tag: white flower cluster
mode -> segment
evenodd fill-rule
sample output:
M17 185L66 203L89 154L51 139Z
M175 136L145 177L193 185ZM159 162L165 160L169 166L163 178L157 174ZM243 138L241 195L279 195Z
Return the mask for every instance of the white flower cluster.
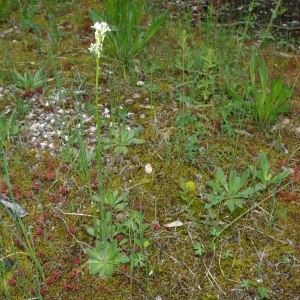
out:
M102 23L97 22L91 27L94 28L96 30L95 35L96 43L92 43L89 48L89 51L96 54L98 57L99 59L103 47L103 43L105 36L106 32L111 30L106 22L100 22Z

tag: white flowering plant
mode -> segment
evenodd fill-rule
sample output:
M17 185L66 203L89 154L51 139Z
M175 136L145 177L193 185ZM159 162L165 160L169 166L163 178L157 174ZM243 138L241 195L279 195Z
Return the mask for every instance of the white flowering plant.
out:
M149 26L142 26L141 21L143 16L144 6L144 1L140 0L139 1L133 0L123 1L125 0L104 0L103 3L105 13L101 15L92 9L89 12L93 22L97 22L107 20L112 26L111 32L108 32L108 42L110 47L109 52L110 55L118 59L125 64L129 63L132 58L143 49L148 42L154 35L165 20L165 16L162 15L153 20Z

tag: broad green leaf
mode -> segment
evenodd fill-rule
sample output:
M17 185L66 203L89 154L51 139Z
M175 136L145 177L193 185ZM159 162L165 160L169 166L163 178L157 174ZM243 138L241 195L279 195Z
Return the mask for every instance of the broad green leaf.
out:
M239 176L238 178L237 174L236 170L235 170L231 172L229 177L228 188L229 186L229 191L231 194L235 194L235 187L238 182Z
M271 178L270 177L270 170L269 163L267 157L265 153L263 153L260 155L259 162L260 160L260 165L262 173L263 183L267 183Z
M262 92L265 96L267 92L267 90L268 76L266 67L265 62L263 58L264 57L261 57L259 63L259 72L261 84L262 90Z
M217 183L220 183L225 189L227 193L229 191L228 187L227 180L226 176L221 168L218 167L215 174L215 179Z
M255 55L254 54L251 58L250 65L250 78L252 87L255 87L256 83L255 81L256 81L255 71L256 69L256 59L257 59Z
M278 184L282 182L291 174L291 170L287 170L277 175L272 178L269 183L272 184Z
M107 241L105 246L101 249L97 251L91 248L85 249L90 257L89 261L88 259L89 270L91 274L97 274L103 277L111 277L118 265L129 262L129 258L125 255L120 252L117 248L117 243L118 242L114 241L110 243Z
M239 191L246 183L250 175L250 170L248 167L243 173L240 180L238 190L236 191Z

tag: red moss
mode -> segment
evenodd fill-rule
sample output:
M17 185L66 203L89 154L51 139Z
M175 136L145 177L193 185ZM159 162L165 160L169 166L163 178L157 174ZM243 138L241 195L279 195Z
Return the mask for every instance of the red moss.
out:
M1 181L0 184L0 193L2 193L2 194L7 196L9 195L9 191L6 181Z
M26 277L27 275L27 270L24 268L20 268L19 270L18 268L17 274L19 277L23 276L21 277Z
M47 293L47 289L45 285L42 285L40 288L40 294L42 295L46 295Z
M32 184L32 189L35 191L39 191L41 186L40 187L40 182L38 180L34 180Z
M77 256L76 255L73 259L73 266L75 267L79 266L80 262L80 258Z
M34 235L34 236L39 237L37 236L42 236L43 235L43 231L44 227L43 223L40 223L37 229L35 230Z
M70 277L73 279L78 279L80 277L81 273L78 269L74 269L70 274Z
M27 98L31 98L33 96L34 92L32 90L28 89L26 89L21 96L21 98L26 99Z
M117 234L116 237L117 240L120 241L122 240L124 236L121 234Z
M160 224L158 222L154 222L153 225L154 232L155 231L159 231L160 228Z
M9 286L15 286L16 284L16 280L13 276L9 278L7 283L8 283Z
M14 186L12 187L12 191L14 195L14 196L16 199L17 200L21 200L23 197L22 193L19 187Z
M62 289L64 290L71 291L75 291L79 290L79 287L77 283L72 282L70 283L63 283L62 285Z
M76 228L72 226L68 226L67 229L68 233L71 233L69 234L74 235L76 232Z
M64 196L68 195L69 191L66 187L62 187L60 190L60 193Z

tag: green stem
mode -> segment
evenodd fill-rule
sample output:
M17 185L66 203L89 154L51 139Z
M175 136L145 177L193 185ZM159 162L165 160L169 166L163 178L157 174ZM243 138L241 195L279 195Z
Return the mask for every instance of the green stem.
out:
M266 37L270 29L273 24L274 19L277 17L277 14L281 4L281 0L278 0L276 4L275 11L274 9L275 13L275 17L273 14L273 13L272 11L272 16L268 25L263 35L260 43L258 47L259 48L260 48Z
M95 94L95 116L97 131L97 146L96 150L97 168L97 180L98 184L99 204L99 208L101 219L101 244L105 243L106 239L105 217L104 196L104 191L102 171L102 140L101 136L102 126L102 120L101 116L99 117L99 87L100 65L100 58L96 56L96 71ZM98 227L94 221L95 226L96 236L98 236Z

